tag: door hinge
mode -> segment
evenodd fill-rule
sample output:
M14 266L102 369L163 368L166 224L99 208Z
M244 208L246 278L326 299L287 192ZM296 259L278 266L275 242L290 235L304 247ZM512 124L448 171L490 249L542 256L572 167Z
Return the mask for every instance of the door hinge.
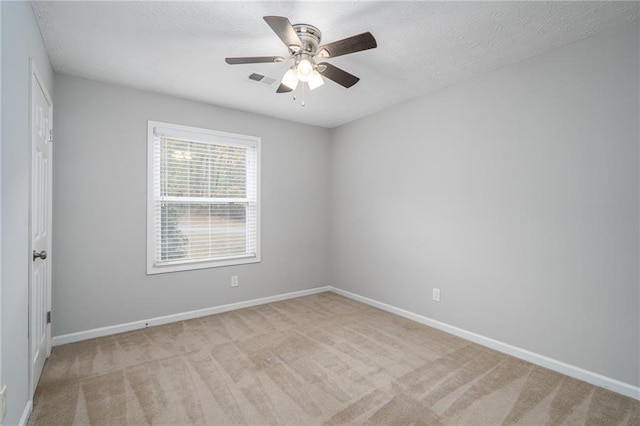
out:
M49 139L49 143L52 143L53 141L53 131L54 130L50 129Z
M47 324L50 324L51 322L51 311L48 311L46 315L46 320Z

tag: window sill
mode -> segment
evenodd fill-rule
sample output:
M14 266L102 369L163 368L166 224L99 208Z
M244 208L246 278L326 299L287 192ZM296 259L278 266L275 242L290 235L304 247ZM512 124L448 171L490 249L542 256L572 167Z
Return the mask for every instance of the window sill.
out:
M260 263L260 256L254 256L252 257L240 258L214 261L192 262L161 266L147 265L147 275L167 273L185 271L203 269L232 266L255 263Z

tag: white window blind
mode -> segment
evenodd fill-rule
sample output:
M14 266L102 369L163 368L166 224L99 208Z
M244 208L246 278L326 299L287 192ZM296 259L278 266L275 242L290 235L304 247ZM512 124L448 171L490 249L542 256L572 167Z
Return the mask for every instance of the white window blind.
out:
M149 219L152 224L149 228L148 272L153 273L254 262L259 261L259 183L258 179L259 157L259 138L244 136L149 121L150 191L152 195L148 201Z

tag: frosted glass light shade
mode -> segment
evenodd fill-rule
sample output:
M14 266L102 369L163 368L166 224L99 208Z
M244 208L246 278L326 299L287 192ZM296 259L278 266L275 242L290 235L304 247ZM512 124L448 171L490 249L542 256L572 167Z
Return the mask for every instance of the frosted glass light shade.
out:
M293 90L297 87L298 81L297 73L293 69L289 69L285 74L281 80L282 84L283 84Z
M312 65L310 61L306 59L302 59L297 66L297 76L300 81L307 82L313 75L314 70Z
M324 81L322 77L318 71L314 70L314 71L311 77L308 81L307 83L309 86L310 90L314 90L314 89L323 85Z

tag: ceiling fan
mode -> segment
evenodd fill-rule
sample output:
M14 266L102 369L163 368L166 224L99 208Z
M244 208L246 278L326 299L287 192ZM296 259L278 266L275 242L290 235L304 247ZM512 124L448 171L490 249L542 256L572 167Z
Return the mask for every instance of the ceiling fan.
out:
M311 25L305 24L298 24L292 25L287 17L273 16L264 16L264 20L285 44L289 51L289 56L237 57L225 58L226 63L233 65L239 64L262 63L278 63L294 59L292 67L285 73L276 92L281 93L290 92L295 89L300 81L308 84L310 91L324 84L323 76L347 88L350 88L358 82L359 78L327 62L317 62L318 59L332 58L377 47L377 42L371 33L367 32L320 46L321 34L319 29Z

